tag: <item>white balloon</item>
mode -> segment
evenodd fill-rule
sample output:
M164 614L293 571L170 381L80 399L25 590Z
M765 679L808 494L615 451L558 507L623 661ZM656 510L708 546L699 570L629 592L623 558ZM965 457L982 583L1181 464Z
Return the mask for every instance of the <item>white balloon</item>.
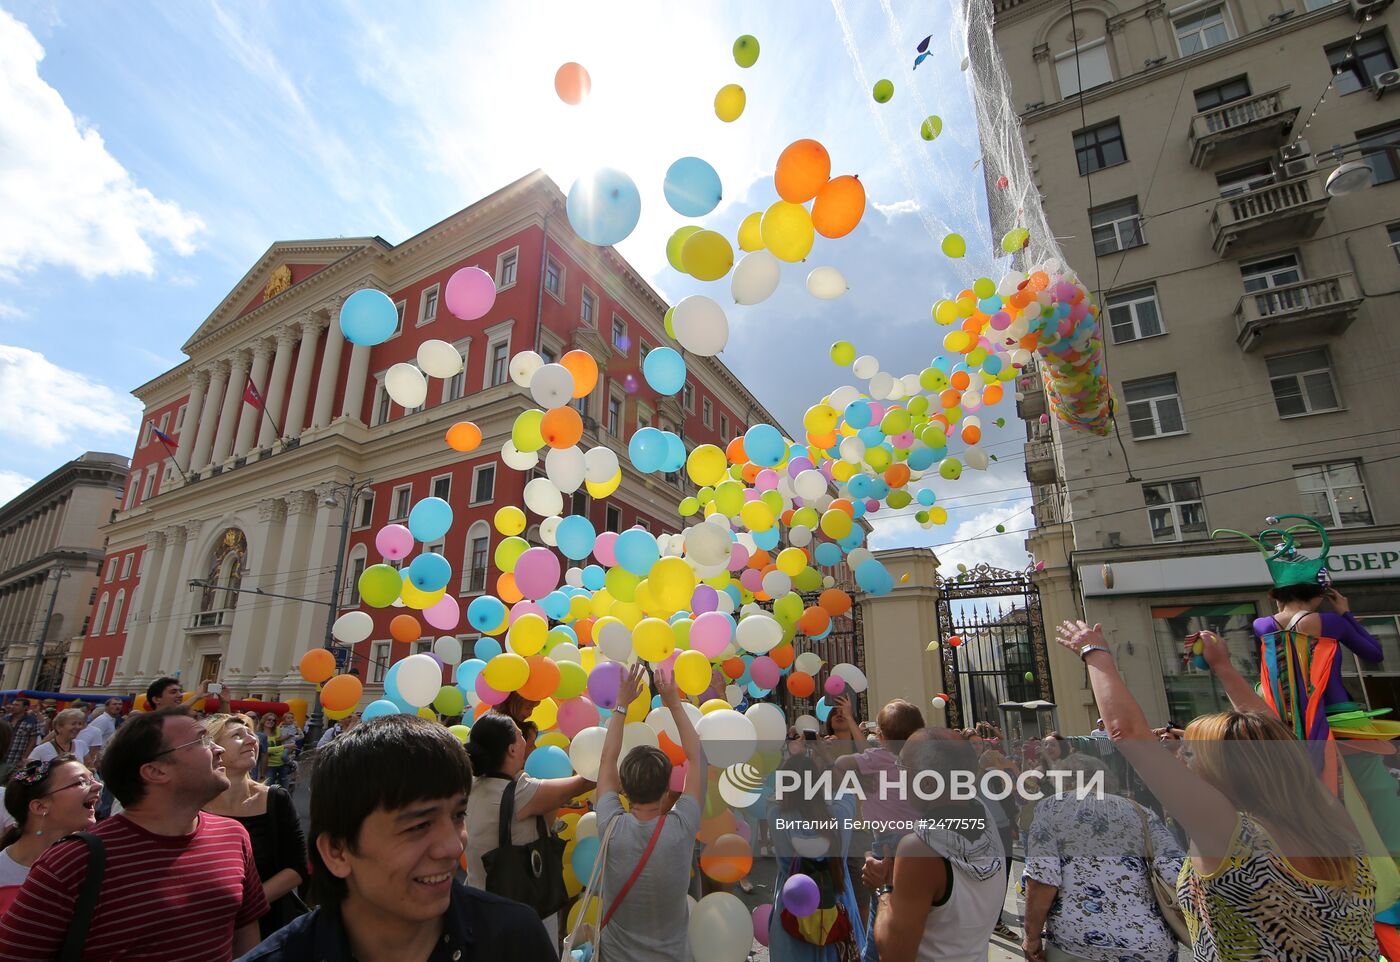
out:
M433 700L442 686L442 670L438 663L432 656L425 653L411 655L399 662L397 681L399 692L404 701L416 708L428 706Z
M565 583L572 587L579 588L583 588L583 580L582 569L575 567L569 567L565 573Z
M878 359L870 355L863 355L855 359L852 365L852 370L856 377L867 380L880 371Z
M746 710L745 715L753 725L762 750L773 750L781 746L786 741L787 723L782 711L778 706L767 702L756 702Z
M604 623L595 635L597 646L601 652L611 660L619 662L625 662L632 652L631 632L626 625L619 621L609 621Z
M776 647L782 640L783 632L782 625L771 616L764 613L756 613L744 617L738 624L736 638L739 644L753 654L764 654ZM728 592L721 592L721 597Z
M444 636L437 639L434 644L434 653L446 663L453 666L461 662L462 655L461 643L457 638L450 636Z
M523 452L518 450L511 439L507 439L503 444L501 450L501 457L506 466L518 471L529 471L536 467L539 461L539 455L538 451Z
M823 588L829 588L834 587L836 583L834 576L828 575L823 577Z
M595 811L589 811L579 818L575 831L575 838L580 839L588 837L597 837L597 816Z
M604 728L595 726L583 729L574 736L569 747L569 759L577 773L588 780L597 781L601 761L601 754L606 732Z
M820 669L823 663L821 656L815 652L809 651L799 654L796 658L793 666L795 671L815 675Z
M815 297L826 300L838 298L844 294L849 288L847 281L839 270L833 267L825 266L816 268L809 273L806 282L808 291Z
M675 743L680 744L679 733L670 712L666 707L662 706L651 710L648 714L645 721L657 734L665 734ZM685 700L681 702L683 711L689 718L693 726L702 716L699 708Z
M827 481L824 475L818 470L806 470L799 473L794 480L793 486L795 494L806 501L816 499L827 491Z
M442 379L450 379L463 370L463 357L451 343L437 339L430 339L423 342L417 349L416 358L418 365L426 375Z
M550 547L557 547L557 530L562 520L560 516L551 516L544 519L539 526L539 532L541 540L544 544Z
M820 730L820 723L815 717L809 714L798 715L795 721L793 727L800 733L811 731L817 734Z
M813 533L811 529L800 525L796 525L789 529L788 536L788 540L791 545L797 547L805 547L810 544L813 538Z
M370 615L363 611L350 611L337 618L333 625L332 632L334 638L344 644L352 645L365 640L370 637L374 628L373 621Z
M839 387L829 395L828 403L839 412L843 411L851 403L859 398L860 393L854 386L844 385Z
M918 374L906 374L900 381L902 389L903 395L907 397L911 397L919 393L922 389Z
M550 649L548 656L557 663L566 661L581 665L581 655L578 647L571 642L561 642Z
M734 268L731 278L731 292L736 303L743 305L752 305L762 302L774 293L780 281L781 268L778 259L767 250L759 250L745 254Z
M624 724L621 752L618 759L624 759L633 748L647 746L645 747L659 748L659 741L656 732L647 724L640 722L633 722Z
M863 547L859 547L851 550L847 555L846 564L853 572L862 563L873 558L873 553Z
M687 350L701 356L714 356L725 348L729 335L728 322L723 310L716 302L702 295L692 295L685 298L676 305L672 317L673 328L681 345Z
M734 708L741 704L744 698L744 689L737 685L731 684L725 687L725 700Z
M948 701L942 696L934 696L931 700L932 706L937 709L941 709L945 707Z
M985 451L975 446L967 448L964 452L962 458L963 462L970 468L977 470L986 470L989 464L989 458Z
M533 350L526 350L515 355L511 360L509 366L509 374L514 383L523 388L529 388L534 374L544 363L543 358Z
M542 517L558 514L563 510L564 501L561 492L548 478L534 478L525 485L523 499L526 507L534 513Z
M597 484L603 484L612 480L619 470L619 462L616 453L608 447L602 446L597 446L584 453L585 469L585 480Z
M860 693L865 691L868 686L868 680L865 674L856 666L848 663L842 663L832 667L831 674L841 678L846 681L855 692Z
M753 725L745 715L731 709L718 709L703 716L696 725L708 763L712 765L725 767L747 761L751 758L756 747L757 733Z
M744 962L753 943L753 924L749 911L738 897L728 892L714 892L705 896L690 910L687 932L692 957L699 962Z
M582 487L586 473L586 465L584 452L577 447L550 449L545 458L545 467L547 476L561 492L572 493Z
M870 379L870 392L873 397L880 400L888 399L895 382L893 376L887 372L877 371Z
M560 363L542 365L533 375L530 381L530 389L532 397L541 407L547 410L565 406L572 398L574 387L574 381L572 373Z
M702 522L686 530L685 537L685 545L686 555L702 565L713 565L726 563L730 556L731 535L727 531L717 525Z
M840 442L839 453L842 460L848 463L858 465L862 463L866 452L866 445L857 436L850 436L845 438Z
M405 408L416 408L425 402L427 394L427 383L422 373L412 363L400 362L391 366L385 375L384 382L385 389L394 402Z
M790 576L780 570L773 570L762 576L762 590L771 597L776 599L787 593L792 587L792 581Z
M723 613L730 614L734 612L736 605L732 595L725 591L720 591L718 594L718 605L716 610ZM730 650L730 657L734 652L731 642Z

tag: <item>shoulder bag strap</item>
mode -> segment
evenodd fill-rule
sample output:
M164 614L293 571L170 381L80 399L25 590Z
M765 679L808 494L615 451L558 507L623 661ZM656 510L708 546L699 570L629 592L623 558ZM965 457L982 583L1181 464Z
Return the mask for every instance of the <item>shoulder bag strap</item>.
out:
M664 826L666 814L660 814L657 819L657 824L646 847L633 871L600 922L600 931L607 923L628 894L639 877L649 858L658 840Z
M507 849L511 844L512 819L514 818L516 783L512 778L505 787L500 804L498 834L498 848Z
M92 917L99 898L105 867L105 846L101 838L91 832L77 832L65 838L82 840L87 845L89 852L87 871L74 905L73 915L58 958L60 962L80 962Z
M580 902L583 907L579 912L573 928L564 942L566 951L575 946L580 932L586 924L587 906L596 895L596 890L600 886L607 853L612 836L621 815L617 815L609 822L604 831L598 853L595 857L593 869L581 895ZM601 945L595 944L594 958L599 959ZM594 933L594 939L598 939L598 933ZM601 933L601 923L597 929Z

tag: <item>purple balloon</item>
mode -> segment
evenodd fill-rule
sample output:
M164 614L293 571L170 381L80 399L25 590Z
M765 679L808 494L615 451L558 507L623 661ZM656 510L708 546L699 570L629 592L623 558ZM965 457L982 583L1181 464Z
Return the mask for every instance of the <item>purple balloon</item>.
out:
M785 883L782 892L783 905L795 916L801 918L813 914L819 906L820 896L819 888L812 878L802 873L794 873Z
M618 693L624 670L622 664L615 662L607 662L594 668L588 678L588 694L594 704L611 711L616 707Z
M414 543L413 535L406 526L398 524L390 524L380 529L377 533L375 539L376 548L383 557L388 560L397 560L405 557L412 551Z
M781 676L781 670L775 661L766 655L762 655L754 659L750 667L750 677L759 687L771 689L775 687Z
M710 585L702 584L697 586L692 595L691 604L691 611L696 615L715 611L718 606L718 591Z
M450 312L460 319L469 321L485 316L493 306L496 298L496 284L491 275L477 267L468 267L457 270L448 280L444 300Z
M561 575L561 567L559 559L548 547L532 547L522 553L517 561L513 572L517 587L526 598L533 600L540 600L558 587Z
M794 478L803 471L812 469L815 467L807 457L799 457L791 461L788 467L789 477Z

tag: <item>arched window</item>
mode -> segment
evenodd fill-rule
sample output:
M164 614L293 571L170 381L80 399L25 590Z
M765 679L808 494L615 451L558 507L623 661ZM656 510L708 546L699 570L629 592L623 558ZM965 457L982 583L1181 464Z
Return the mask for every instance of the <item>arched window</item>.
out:
M123 589L116 593L113 605L106 629L106 634L112 634L116 632L118 627L125 599L125 590Z
M471 526L467 534L462 572L461 594L479 593L486 590L491 564L491 527L484 521L478 521Z
M247 545L246 538L241 530L229 527L223 534L213 552L206 580L207 584L201 595L200 611L205 612L236 607L242 576L247 560Z
M106 619L109 603L109 595L104 592L99 599L95 615L92 621L91 626L90 635L95 636L102 633L104 623Z

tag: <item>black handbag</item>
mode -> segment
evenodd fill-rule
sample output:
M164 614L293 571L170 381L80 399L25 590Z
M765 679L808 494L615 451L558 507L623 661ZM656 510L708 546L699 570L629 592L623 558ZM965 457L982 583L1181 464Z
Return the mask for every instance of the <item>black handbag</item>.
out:
M498 846L483 855L483 866L486 874L485 887L488 892L528 905L535 910L542 920L561 910L569 900L563 876L563 854L565 842L551 834L542 815L536 817L539 838L525 845L512 844L511 830L514 819L516 780L508 779L499 810ZM486 777L507 778L501 774Z

